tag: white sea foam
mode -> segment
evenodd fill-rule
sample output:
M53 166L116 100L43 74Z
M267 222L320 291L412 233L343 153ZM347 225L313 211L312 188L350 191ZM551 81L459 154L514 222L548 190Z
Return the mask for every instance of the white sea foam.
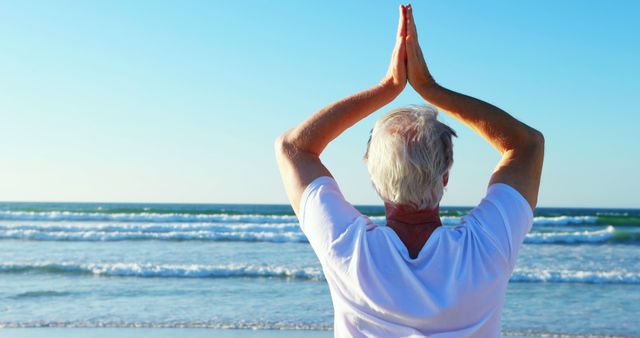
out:
M235 321L205 320L175 320L153 321L109 320L29 320L25 321L9 320L0 320L0 328L87 328L152 329L203 329L226 330L249 330L256 331L255 336L260 336L259 330L276 330L282 332L282 330L298 332L297 336L305 336L309 334L304 331L329 331L333 330L333 324L327 323L296 321L241 320ZM502 332L502 336L507 337L513 336L518 337L577 338L628 338L631 336L625 335L599 334L582 334L539 331L519 331L507 330ZM287 337L292 334L282 334ZM123 336L128 333L122 332ZM215 335L215 331L210 334Z
M242 264L207 265L201 264L161 264L139 263L87 263L59 262L9 263L0 263L0 273L17 273L34 272L64 274L89 274L107 276L128 277L163 278L218 278L233 277L266 278L270 277L318 280L323 278L321 271L316 267L292 268L280 266Z
M258 223L262 224L279 223L291 223L296 224L299 220L293 215L246 214L227 214L223 213L213 214L169 213L155 213L151 212L133 213L76 212L72 211L6 211L0 211L0 220L47 221L85 221L108 222L142 222L165 223L188 222L192 223L205 222L240 223ZM559 225L582 224L596 224L598 218L594 216L556 216L552 217L540 216L534 218L534 225ZM443 225L456 225L460 223L460 217L454 216L445 216L441 218ZM377 224L386 224L385 216L371 216L370 219Z
M0 239L14 239L44 241L111 241L134 240L171 240L248 241L291 242L307 242L306 238L297 224L289 223L142 223L115 223L99 224L87 222L71 222L67 223L55 222L40 222L23 225L14 221L10 223L0 223Z
M260 336L259 330L276 330L282 332L282 330L297 332L299 336L309 335L304 331L329 331L333 330L333 324L329 323L285 321L243 320L236 321L202 320L175 320L153 321L109 320L30 320L24 321L0 320L0 329L5 328L106 328L133 329L203 329L226 330L249 330L256 331L256 336ZM629 338L629 335L595 334L591 333L587 334L538 331L519 331L507 330L502 332L503 337L535 337L558 338Z
M103 320L58 321L52 320L38 320L22 321L0 320L0 329L5 328L133 328L137 329L144 328L161 328L165 329L178 328L201 329L245 330L288 330L305 331L309 330L320 331L327 331L333 328L332 324L325 324L314 322L264 321L218 321L214 320L208 321L190 321L172 320L156 322L150 321L138 321L116 320L107 321ZM305 335L303 331L299 335ZM212 336L216 333L212 331Z
M249 214L199 214L177 213L109 213L58 211L37 212L33 211L0 211L0 220L21 220L44 221L103 221L126 222L240 222L263 223L297 223L297 218L292 215L271 215Z
M308 242L303 233L299 232L247 232L227 231L223 232L203 231L183 231L161 232L121 231L116 232L100 231L47 232L32 230L5 230L0 232L0 239L13 239L43 241L112 241L135 240L156 240L179 241L191 240L212 241L278 242Z
M8 223L0 223L0 239L11 239L41 241L113 241L136 240L154 240L177 241L197 240L204 241L242 241L253 242L257 241L278 242L308 242L297 224L289 223L136 223L115 223L99 224L87 222L71 222L67 223L55 222L37 222L32 224ZM638 241L640 234L616 229L611 225L600 230L569 231L533 231L526 236L525 243L534 244L545 244L558 243L562 244L620 242Z
M534 217L534 225L557 225L580 224L595 224L597 221L597 216L563 216L549 217L545 217L539 216L541 217Z
M603 284L640 284L640 273L624 271L625 270L601 271L551 270L543 269L517 268L513 273L510 282L529 282L538 283L542 282L555 283L580 283Z
M7 231L16 230L25 231L29 230L45 232L67 232L71 233L76 232L96 231L109 232L134 232L157 233L180 232L207 231L216 232L238 231L249 232L295 232L300 230L299 225L291 223L107 223L75 222L41 222L25 224L21 222L14 221L10 223L0 223L0 231Z
M525 239L525 243L598 243L610 241L615 237L616 230L613 226L609 226L604 229L593 231L560 232L532 232L528 234Z
M35 273L68 274L88 274L102 276L123 277L160 278L275 278L317 280L325 280L319 267L310 267L296 268L284 266L240 264L207 265L203 264L161 264L139 263L101 263L47 262L17 263L5 262L0 264L0 273ZM602 271L560 270L524 268L516 268L512 275L510 282L549 283L580 283L603 284L640 284L640 273L622 270Z

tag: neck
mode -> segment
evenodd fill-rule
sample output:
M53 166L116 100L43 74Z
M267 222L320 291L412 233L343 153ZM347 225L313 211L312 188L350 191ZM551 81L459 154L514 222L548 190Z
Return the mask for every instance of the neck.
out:
M439 205L432 209L415 210L415 209L385 203L385 208L387 224L396 233L407 249L411 258L416 258L426 242L435 229L442 225L439 215Z
M433 228L441 225L441 222L439 214L439 205L431 209L425 209L417 210L404 206L385 203L385 210L387 222L388 225L393 227L394 225L403 227L416 228Z

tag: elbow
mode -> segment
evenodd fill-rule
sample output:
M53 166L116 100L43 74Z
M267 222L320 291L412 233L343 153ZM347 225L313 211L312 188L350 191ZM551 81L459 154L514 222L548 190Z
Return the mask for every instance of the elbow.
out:
M298 131L294 129L290 129L275 139L274 145L275 151L278 156L282 154L292 157L301 154L310 154L319 157L321 150L317 150L313 148L306 142L300 137Z
M526 136L521 144L521 148L528 153L532 155L536 155L543 156L544 152L545 143L545 139L543 133L533 128L529 128Z
M535 129L531 128L532 130L531 129L530 143L535 147L540 149L544 149L545 141L545 139L543 133Z
M539 131L530 127L521 130L517 138L508 143L504 148L503 154L506 152L512 152L525 153L531 155L536 154L540 154L544 153L544 146L545 142L544 135Z
M286 133L287 135L286 131L285 133L277 137L274 142L274 151L277 153L275 154L282 153L286 147L287 142L286 137Z
M537 147L544 148L544 134L538 130L531 128L528 139L529 139L529 144L534 146Z
M283 135L278 136L274 142L274 148L276 155L287 154L291 154L295 147L294 148L293 144L290 139L290 130L282 134Z

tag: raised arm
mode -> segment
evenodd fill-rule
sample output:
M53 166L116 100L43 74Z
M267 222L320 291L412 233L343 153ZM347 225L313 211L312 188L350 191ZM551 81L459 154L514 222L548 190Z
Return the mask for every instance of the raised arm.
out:
M322 164L319 158L320 154L330 142L351 126L390 102L403 90L407 83L406 70L406 52L405 48L406 20L404 6L400 6L400 17L396 42L387 74L378 85L338 101L320 110L296 127L282 134L276 141L275 146L278 165L288 198L296 214L299 212L299 200L306 186L316 178L322 176L330 176L328 169Z
M410 4L407 8L407 33L406 37L408 80L414 89L426 100L435 105L470 127L478 133L503 155L492 176L489 184L498 183L506 183L520 192L534 209L536 206L544 154L544 138L540 132L519 121L501 109L483 101L452 91L437 84L429 72L417 39L417 31Z

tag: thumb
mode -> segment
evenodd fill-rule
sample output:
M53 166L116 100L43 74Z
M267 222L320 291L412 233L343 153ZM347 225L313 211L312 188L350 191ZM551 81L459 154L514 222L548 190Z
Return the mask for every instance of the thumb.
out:
M402 5L400 5L399 10L399 19L397 35L397 39L401 39L405 37L406 35L407 29L407 25L406 8Z

